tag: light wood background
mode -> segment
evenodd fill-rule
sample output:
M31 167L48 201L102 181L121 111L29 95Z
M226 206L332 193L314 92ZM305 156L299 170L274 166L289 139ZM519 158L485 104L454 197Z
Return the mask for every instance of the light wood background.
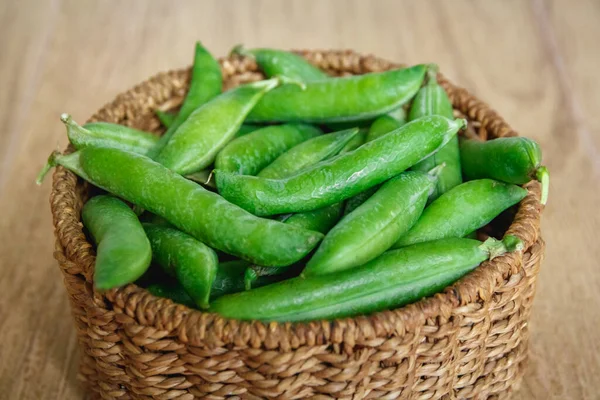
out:
M600 2L596 0L474 0L418 1L270 0L158 1L138 0L0 0L0 312L0 399L85 399L76 379L78 358L67 298L57 265L52 257L54 243L48 201L50 182L35 188L34 178L50 150L65 147L66 137L58 115L66 110L80 122L118 93L156 72L190 64L194 40L201 39L215 55L224 55L235 43L286 48L351 48L407 63L437 62L448 76L494 106L518 131L541 142L552 177L551 197L542 222L547 248L532 319L531 365L516 399L600 399L600 245L597 235L600 218L600 81L597 77L600 58Z

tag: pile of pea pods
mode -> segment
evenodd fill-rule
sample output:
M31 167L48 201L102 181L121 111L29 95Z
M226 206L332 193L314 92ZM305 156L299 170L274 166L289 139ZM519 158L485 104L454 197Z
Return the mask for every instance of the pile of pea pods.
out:
M528 194L521 186L533 179L542 182L542 202L546 203L549 174L542 165L539 144L522 136L482 141L457 136L467 121L455 118L447 94L437 81L435 65L422 65L356 76L331 77L292 52L236 47L233 51L253 58L267 78L222 92L222 77L219 63L200 43L196 44L190 89L178 113L155 111L167 131L161 137L114 123L98 122L79 125L66 113L61 116L75 152L68 154L53 152L37 180L41 182L51 168L61 165L107 193L92 197L82 208L82 221L96 248L94 283L97 290L108 290L136 282L155 295L170 298L176 302L236 319L271 321L305 321L346 317L399 307L440 291L490 258L523 248L519 238L476 240L476 232Z

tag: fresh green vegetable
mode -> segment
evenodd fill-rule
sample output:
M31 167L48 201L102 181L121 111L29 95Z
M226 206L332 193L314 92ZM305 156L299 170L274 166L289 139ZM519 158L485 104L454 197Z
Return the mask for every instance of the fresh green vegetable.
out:
M232 53L247 56L254 58L259 67L268 78L273 77L281 76L304 82L316 81L330 78L327 74L311 64L302 57L290 52L279 50L262 48L254 49L245 49L241 44L232 49Z
M92 146L109 147L113 147L142 154L147 153L152 146L158 141L158 137L146 132L121 125L104 122L99 122L87 123L83 127L78 125L69 114L61 114L61 120L65 125L70 143L77 149Z
M524 184L535 178L542 183L542 204L546 203L548 195L549 175L546 167L541 166L542 153L537 143L530 139L523 137L508 137L491 140L486 142L473 140L461 140L460 147L460 154L462 161L462 170L466 179L470 180L482 178L490 178L513 184Z
M271 266L280 266L289 265L301 259L309 253L322 238L322 234L302 229L276 221L258 218L225 200L220 196L204 189L199 185L180 176L146 157L117 149L89 147L69 155L54 154L53 164L59 164L73 171L97 186L106 190L166 219L179 229L212 247L260 265Z
M260 98L267 92L280 84L281 79L271 79L243 85L223 93L194 111L177 129L155 158L157 162L182 175L193 173L209 166L214 160L216 155L234 136L249 112Z
M436 187L430 197L430 201L434 200L442 194L462 183L460 157L458 145L458 137L456 136L434 154L426 158L412 167L412 170L426 172L437 166L444 164L445 166L438 176ZM449 118L453 118L453 110L452 105L445 91L437 82L436 71L430 70L427 84L419 90L411 106L408 119L410 121L426 116L433 115L440 115Z
M284 85L272 91L263 97L254 108L248 117L248 121L255 122L281 121L286 122L316 122L325 123L371 119L395 109L411 99L420 87L427 69L427 65L418 65L413 67L376 73L337 78L333 78L307 83L305 89L292 85Z
M430 204L424 211L421 217L413 227L395 243L394 248L401 247L417 243L451 237L463 237L471 232L484 226L506 209L517 203L526 196L527 190L515 185L511 185L488 179L482 179L464 183L455 187L442 195Z
M304 124L286 124L265 127L231 141L217 156L215 162L215 168L245 175L255 175L291 148L303 142L316 137L322 133L318 128Z
M208 308L211 289L217 273L218 258L214 250L187 234L176 229L144 222L143 226L152 248L152 255L153 261L162 267L166 273L176 278L182 285L190 297L199 308Z
M278 179L290 176L294 173L319 162L339 153L344 146L358 133L358 128L341 131L320 136L305 141L297 145L281 155L274 161L258 173L258 177L270 179Z
M374 194L380 187L380 185L376 185L348 199L345 204L344 209L343 215L348 215L362 204Z
M100 195L91 198L84 206L82 210L82 220L84 225L88 230L97 246L94 274L94 284L99 289L110 289L132 283L145 273L150 264L152 255L149 241L135 213L122 201L112 196Z
M339 155L329 160L324 161L287 178L277 180L233 174L219 170L214 170L218 190L223 197L256 215L260 216L315 210L349 198L399 174L426 156L434 152L456 135L457 131L465 126L466 121L462 120L453 121L441 116L432 116L419 119L362 146L351 152Z
M163 126L164 126L168 129L169 127L173 125L177 117L177 115L176 114L156 109L155 113L157 117Z
M188 91L180 110L172 124L170 125L165 133L149 153L150 158L154 158L159 155L175 133L194 111L220 94L222 90L223 81L220 66L217 60L204 48L200 42L197 42L195 47L194 60L192 68L192 75Z
M226 317L235 319L289 322L339 318L371 313L404 305L434 294L451 284L489 258L491 254L497 255L505 251L504 244L494 239L490 239L484 243L470 239L452 238L432 242L422 243L385 253L365 265L336 273L305 278L294 278L260 288L221 297L211 304L211 311L216 312Z
M173 302L184 305L191 308L195 308L197 306L180 283L175 280L171 281L165 282L158 282L150 284L146 289L152 294L158 297L161 297L171 299Z
M341 149L340 154L341 154L353 151L364 144L366 141L367 132L366 128L360 128L357 134Z
M366 142L374 140L384 135L385 134L395 130L405 124L405 121L400 121L393 117L389 115L383 115L376 119L370 127L366 138Z
M425 173L415 172L406 172L384 183L380 189L361 205L345 217L327 234L322 242L302 273L303 276L321 275L352 268L362 265L378 256L387 250L405 233L414 225L423 211L428 197L435 184L435 178Z
M343 203L335 203L335 204L321 208L316 210L303 212L295 214L287 215L283 220L284 223L292 225L301 228L319 232L325 234L338 222L342 215Z

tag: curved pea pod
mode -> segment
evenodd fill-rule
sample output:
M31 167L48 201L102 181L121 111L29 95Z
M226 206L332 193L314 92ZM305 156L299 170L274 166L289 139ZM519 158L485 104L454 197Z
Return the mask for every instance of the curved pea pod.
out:
M472 239L452 238L410 246L402 249L387 252L363 266L327 275L321 275L304 278L298 277L256 289L221 297L211 304L211 310L229 318L251 320L290 322L340 318L386 310L414 302L423 297L432 295L451 284L489 258L491 253L499 254L506 250L501 242L491 239L483 243Z
M269 179L277 179L289 176L296 172L308 167L339 153L344 146L359 132L358 128L354 128L347 130L328 134L312 138L297 145L281 155L270 164L259 172L257 176Z
M250 49L245 49L241 44L232 49L232 53L248 56L254 58L259 67L267 77L272 77L281 76L304 82L316 81L330 78L327 74L318 68L309 63L306 59L296 54L289 52L280 50L264 48Z
M380 189L361 205L352 212L344 217L325 237L302 273L304 277L326 274L359 266L377 257L387 250L405 233L414 225L423 211L428 197L435 184L435 178L427 174L418 172L406 172L384 183Z
M212 285L210 296L211 301L223 295L239 292L244 290L244 274L246 270L251 264L242 260L235 260L233 261L223 262L218 265L215 279ZM147 288L154 295L171 299L175 302L195 309L196 305L179 282L172 280L164 280L150 284ZM260 278L254 282L254 287L260 287L272 282L271 278L266 279Z
M167 144L178 129L196 109L214 98L221 93L223 82L221 70L219 63L200 42L196 42L190 85L183 103L177 115L162 137L149 153L149 156L153 158L157 156Z
M158 110L155 110L155 114L159 120L161 124L167 128L167 129L174 124L174 122L177 117L177 115L173 113L160 110L156 109Z
M400 121L393 117L389 115L383 115L375 120L369 129L366 139L366 142L368 142L378 138L385 134L395 130L405 124L405 122Z
M212 164L216 155L233 137L250 111L256 103L265 93L274 88L280 83L280 79L272 79L243 85L223 93L197 109L179 126L170 139L154 159L175 172L185 175L198 171Z
M292 85L284 85L272 91L263 97L254 108L248 117L248 122L267 122L271 121L325 123L362 120L374 118L397 108L412 98L420 87L427 69L427 65L418 65L413 67L376 73L329 79L306 83L305 89Z
M132 283L144 274L150 265L152 255L149 241L135 213L124 203L120 200L111 196L102 195L93 197L85 204L82 210L82 220L84 225L88 230L97 246L94 274L94 284L99 289L110 289Z
M207 308L212 287L217 271L218 259L214 250L187 234L178 230L164 226L144 223L143 226L152 248L153 261L162 267L165 272L178 280L190 297L199 308Z
M233 174L215 169L217 188L223 197L256 215L271 215L314 210L342 201L368 189L397 175L435 151L450 140L466 124L465 120L452 120L439 116L429 116L409 123L373 141L364 144L354 151L340 155L315 165L287 178L277 180Z
M484 226L490 222L503 211L517 203L526 196L527 190L515 185L508 184L488 179L482 179L464 183L443 194L429 205L415 225L392 246L396 248L422 242L451 237L462 237Z
M483 178L490 178L513 184L524 184L533 179L539 180L542 184L542 204L546 203L548 194L549 176L546 168L541 166L542 154L541 149L535 141L524 137L507 137L487 141L465 140L460 140L460 154L462 162L462 170L465 178L469 180Z
M265 127L230 142L217 156L215 162L215 168L245 175L255 175L288 150L305 141L318 136L322 133L318 128L304 124L286 124Z
M378 184L348 199L345 204L344 209L343 215L347 215L353 211L357 208L373 195L380 187Z
M435 189L430 197L430 201L433 201L443 193L462 183L461 165L461 161L458 144L458 137L455 137L435 153L412 167L412 170L426 172L439 165L445 164L445 168L439 174ZM428 83L419 90L411 106L408 117L409 121L430 115L440 115L449 118L453 118L453 110L452 105L444 89L437 83L436 72L430 69Z
M338 222L342 215L343 203L335 203L335 204L311 211L288 215L283 220L284 223L292 225L301 228L319 232L325 234Z
M230 203L217 194L207 191L197 184L173 172L144 156L116 149L90 147L68 155L54 154L54 163L59 164L71 170L93 184L108 191L166 219L179 229L187 233L211 247L260 265L271 266L280 266L289 265L305 257L324 236L320 233L297 228L277 221L259 218Z
M211 300L227 294L239 292L244 290L244 274L247 268L251 266L249 262L242 260L234 260L231 261L219 263L217 270L216 278L213 284L211 292Z
M196 305L192 299L188 294L180 283L176 281L170 281L168 282L159 282L153 283L146 287L149 292L158 297L168 298L169 299L176 303L184 305L191 308L195 308Z
M142 154L147 153L152 146L158 141L158 137L149 133L122 125L104 122L99 122L87 123L82 127L75 122L69 114L63 113L60 118L65 125L70 143L77 149L92 146L109 147L113 147Z
M366 142L367 130L364 128L359 128L359 130L357 134L341 149L339 153L341 154L353 151L364 144Z

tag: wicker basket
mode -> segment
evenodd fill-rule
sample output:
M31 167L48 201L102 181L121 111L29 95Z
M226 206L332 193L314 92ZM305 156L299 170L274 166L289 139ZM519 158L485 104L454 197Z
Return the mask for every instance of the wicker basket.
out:
M91 189L68 170L58 167L55 173L50 201L57 240L55 255L65 279L82 354L80 376L96 399L301 399L504 399L519 384L527 360L528 320L544 245L539 230L541 209L538 183L529 183L529 193L504 227L495 227L497 233L509 232L520 237L526 245L526 251L506 255L485 263L444 292L400 309L347 319L294 324L247 322L224 319L217 315L199 312L154 296L134 284L102 294L93 289L94 250L82 231L80 211ZM184 95L189 79L189 69L160 74L119 96L95 114L92 119L114 122L156 132L160 130L153 109L177 107ZM472 133L484 138L517 135L500 116L466 91L440 77L440 81L449 94L456 111L469 119ZM398 66L372 56L363 56L350 51L307 51L301 53L312 62L333 75L356 74L389 69ZM236 56L220 60L226 87L264 78L252 60Z

